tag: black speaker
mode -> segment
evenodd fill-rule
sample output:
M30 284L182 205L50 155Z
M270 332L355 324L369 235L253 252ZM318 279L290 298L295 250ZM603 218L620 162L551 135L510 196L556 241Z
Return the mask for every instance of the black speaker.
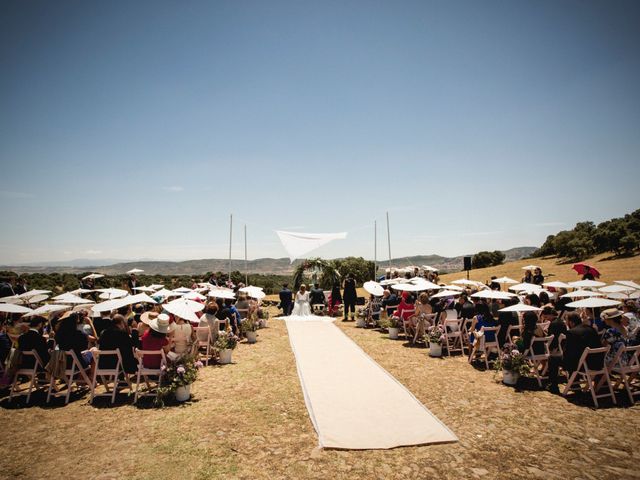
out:
M464 259L464 270L468 271L472 269L472 257L470 256L465 256Z

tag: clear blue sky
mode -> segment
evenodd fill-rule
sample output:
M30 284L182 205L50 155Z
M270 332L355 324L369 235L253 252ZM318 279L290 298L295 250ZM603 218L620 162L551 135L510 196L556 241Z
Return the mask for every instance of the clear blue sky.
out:
M63 1L5 1L0 4L0 263L81 258L166 259L226 257L229 213L235 215L234 258L242 257L242 225L248 224L250 258L286 255L273 230L284 229L312 232L348 231L348 238L321 248L317 253L327 257L354 255L373 257L373 220L379 220L379 259L385 259L384 212L391 212L392 256L435 253L453 255L542 243L547 235L588 219L598 222L640 208L640 1L537 1L176 1L97 2Z

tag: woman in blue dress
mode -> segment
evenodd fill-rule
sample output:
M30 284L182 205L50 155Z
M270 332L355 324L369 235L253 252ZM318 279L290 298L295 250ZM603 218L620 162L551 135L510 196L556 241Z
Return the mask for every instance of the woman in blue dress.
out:
M485 340L488 342L495 342L495 332L492 331L479 333L483 327L493 327L497 326L497 322L493 316L489 307L486 303L482 302L476 305L476 315L472 320L469 330L469 340L472 347L469 357L469 362L472 362L479 347L482 335L485 335Z

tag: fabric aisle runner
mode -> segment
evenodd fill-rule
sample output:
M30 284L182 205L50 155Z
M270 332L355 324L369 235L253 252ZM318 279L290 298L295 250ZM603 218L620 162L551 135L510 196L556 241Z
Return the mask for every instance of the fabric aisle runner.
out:
M317 433L321 447L347 449L382 449L405 446L458 441L457 437L442 423L400 383L372 359L334 324L320 317L316 321L308 318L303 321L285 318L308 411Z

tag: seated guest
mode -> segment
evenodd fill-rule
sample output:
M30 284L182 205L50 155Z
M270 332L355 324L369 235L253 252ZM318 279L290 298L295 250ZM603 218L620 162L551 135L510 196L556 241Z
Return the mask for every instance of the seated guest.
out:
M536 337L544 337L545 334L538 322L538 317L536 313L531 311L526 311L523 316L523 329L520 341L517 341L518 350L523 353L530 348L532 340ZM544 346L539 343L536 343L533 352L528 352L537 355L544 353Z
M508 330L509 326L519 326L519 321L518 316L516 312L501 312L499 311L497 316L498 320L498 323L501 327L498 333L498 342L501 348L507 341L506 337ZM517 299L511 300L506 299L504 300L500 300L499 303L500 309L505 308L514 304L517 303Z
M548 336L553 335L554 338L550 346L550 351L552 352L558 349L558 339L559 335L564 334L566 335L567 329L564 321L560 318L555 310L549 306L543 308L540 314L540 318L541 322L550 322L547 332Z
M241 316L241 318L245 319L247 315L248 316L250 308L250 304L246 294L242 293L240 293L237 300L235 304L235 308L239 311L244 311L242 312L246 315L245 316Z
M119 350L121 355L124 371L131 374L137 372L137 362L133 353L134 343L131 337L127 332L127 325L124 316L116 314L101 334L98 342L100 350ZM116 364L116 359L111 356L106 356L98 359L98 364L100 368L115 368Z
M211 342L214 344L218 336L220 322L216 315L218 311L218 306L216 302L209 302L206 306L203 314L200 318L198 327L208 327L211 333ZM206 332L197 332L199 342L200 341L206 341L207 337Z
M18 350L23 351L27 351L36 350L45 366L49 361L50 357L47 342L42 334L42 330L45 319L40 316L34 316L29 321L29 329L18 337ZM34 359L30 357L28 358L24 358L21 365L22 368L32 368L34 364Z
M165 353L168 353L170 349L170 343L167 337L169 329L169 316L165 314L160 314L149 320L148 324L149 328L144 333L141 338L142 350L149 351L155 351L164 350ZM162 359L160 355L154 355L146 354L143 359L143 364L146 368L155 369L160 368Z
M329 308L329 315L337 315L339 310L338 308L342 303L342 296L341 292L340 285L336 283L333 286L331 290L329 302L330 307Z
M222 309L228 314L228 319L230 320L232 332L237 335L239 331L239 326L241 322L241 318L240 314L237 309L233 304L233 301L230 299L225 299L224 306L226 308Z
M324 291L320 288L318 283L314 283L313 288L310 289L309 296L309 301L311 306L316 305L325 305L326 301Z
M623 314L622 323L626 328L628 332L628 339L635 339L637 335L640 324L640 320L637 316L637 308L634 302L630 300L623 303L622 308Z
M100 337L103 330L109 327L111 323L111 312L107 311L100 312L100 316L94 319L93 322L96 334Z
M175 322L170 325L169 331L172 337L174 351L178 354L183 354L187 352L193 340L193 330L190 323L185 321L182 317L175 316Z
M463 318L467 320L472 319L476 316L476 306L468 298L467 294L462 293L459 297L454 307L458 314L458 318Z
M418 296L418 301L415 305L415 314L411 317L409 319L411 323L412 327L416 328L419 339L424 336L427 326L430 326L432 322L433 312L428 293L423 292Z
M628 333L626 329L622 324L622 318L623 312L615 308L611 308L603 311L601 317L608 327L605 331L602 337L602 346L611 346L605 358L605 362L608 366L612 363L619 349L628 345L627 337Z
M387 289L385 289L383 293L383 297L381 303L381 307L384 308L388 316L392 315L400 301L397 296L394 292Z
M543 306L547 305L551 303L549 296L549 295L546 291L542 291L538 294L539 296L540 305Z
M532 270L526 270L524 276L521 280L521 283L533 283L533 275L531 271Z
M480 346L481 336L485 335L485 341L494 342L495 340L495 332L479 333L483 327L494 327L498 325L492 314L488 304L480 302L475 307L477 313L473 318L469 330L469 340L472 347L469 356L469 362L472 362Z
M89 344L89 338L79 327L85 318L78 312L66 312L60 319L58 329L55 335L56 342L60 350L68 351L73 350L83 368L85 368L91 364L92 358L91 352L87 351ZM67 359L67 366L70 367L70 359Z
M402 299L398 305L395 314L396 317L400 318L404 322L408 322L411 326L410 318L415 314L415 308L413 296L408 292L403 292Z
M531 293L533 294L527 294L525 298L524 303L538 308L542 305L540 303L540 299L537 294Z
M538 285L542 285L544 281L544 277L540 268L536 268L534 271L532 279L532 283Z
M596 331L589 323L585 323L579 315L574 312L569 312L566 319L568 328L565 341L563 363L566 370L571 373L577 369L580 358L585 348L597 348L601 347L600 337ZM595 359L591 358L589 368L598 369L602 367L602 359Z

